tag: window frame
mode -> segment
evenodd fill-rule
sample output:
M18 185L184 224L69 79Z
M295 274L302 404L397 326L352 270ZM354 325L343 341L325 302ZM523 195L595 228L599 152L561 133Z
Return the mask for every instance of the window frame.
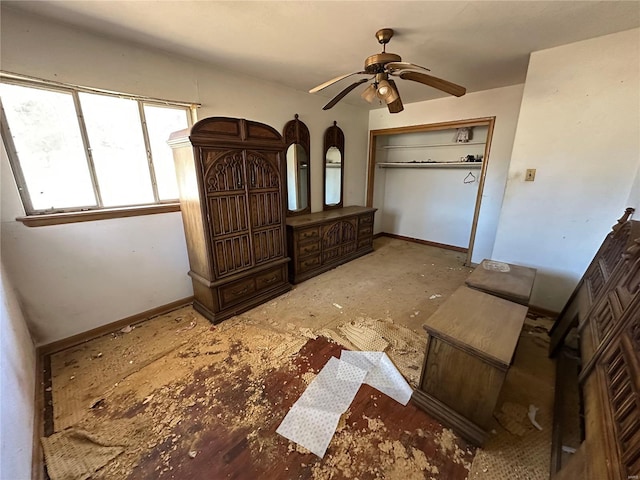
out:
M56 82L0 71L0 82L30 88L71 94L95 199L96 205L49 209L34 209L20 161L2 103L0 98L0 130L13 174L26 216L15 218L29 226L37 226L133 216L180 210L178 199L160 200L152 151L146 118L145 105L183 109L187 117L187 128L191 128L197 120L196 111L200 104L189 102L167 100ZM145 149L147 165L154 199L153 203L126 205L114 207L104 206L90 144L79 95L80 92L114 97L136 101Z

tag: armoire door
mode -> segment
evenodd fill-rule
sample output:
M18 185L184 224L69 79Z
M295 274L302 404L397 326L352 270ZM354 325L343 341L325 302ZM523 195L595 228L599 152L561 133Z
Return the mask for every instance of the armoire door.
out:
M208 223L213 260L214 273L216 278L223 278L250 268L254 265L252 256L249 219L244 161L244 150L222 150L202 149L203 178L206 191Z
M246 176L248 184L249 212L253 257L256 265L285 257L284 232L282 214L282 202L279 172L279 154L275 152L257 152L249 150L245 152L246 158Z

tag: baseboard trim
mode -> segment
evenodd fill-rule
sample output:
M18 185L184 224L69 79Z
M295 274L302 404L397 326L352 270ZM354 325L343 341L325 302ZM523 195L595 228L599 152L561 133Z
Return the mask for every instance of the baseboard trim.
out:
M43 453L40 438L45 436L45 411L46 407L45 390L48 385L48 377L51 372L47 372L45 366L45 358L64 349L76 346L127 326L140 323L150 318L170 312L193 303L194 297L190 296L146 311L58 341L47 344L36 348L36 371L34 429L32 452L32 480L45 480L49 478L46 473Z
M373 236L374 238L378 238L382 236L411 242L445 249L463 253L467 253L468 249L466 248L429 241L400 235L382 232Z
M146 311L129 317L106 324L79 334L38 347L38 355L49 355L94 339L129 325L137 324L152 317L167 313L178 308L185 306L193 302L193 297L188 297Z

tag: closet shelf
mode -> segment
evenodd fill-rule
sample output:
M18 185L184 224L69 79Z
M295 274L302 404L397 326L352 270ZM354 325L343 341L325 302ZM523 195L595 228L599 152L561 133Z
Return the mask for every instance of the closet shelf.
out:
M377 164L378 168L456 168L465 169L482 168L482 162L413 162L385 162Z
M486 142L475 141L477 142L456 142L436 144L425 144L403 145L383 145L378 148L384 150L393 149L419 148L444 147L452 147L457 146L457 147L469 145L484 145Z

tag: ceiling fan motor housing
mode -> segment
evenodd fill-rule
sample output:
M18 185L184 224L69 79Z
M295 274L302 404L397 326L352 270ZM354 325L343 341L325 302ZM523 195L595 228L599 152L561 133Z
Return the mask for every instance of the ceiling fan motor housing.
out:
M383 72L385 64L392 62L398 62L402 61L401 56L391 53L383 52L367 57L364 64L364 68L365 72L374 74Z

